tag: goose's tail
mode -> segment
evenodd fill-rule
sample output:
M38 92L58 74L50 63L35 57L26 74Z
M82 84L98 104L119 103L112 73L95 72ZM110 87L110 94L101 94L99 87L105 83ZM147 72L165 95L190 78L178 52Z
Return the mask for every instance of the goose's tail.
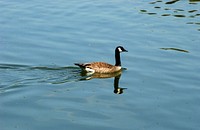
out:
M76 65L80 67L81 68L85 68L85 64L81 63L74 63L74 65Z

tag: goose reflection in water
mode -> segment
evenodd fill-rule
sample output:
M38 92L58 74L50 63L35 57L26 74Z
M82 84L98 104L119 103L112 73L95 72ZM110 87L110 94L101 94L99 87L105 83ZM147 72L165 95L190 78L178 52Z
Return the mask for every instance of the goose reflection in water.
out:
M122 74L122 71L117 71L119 72L111 73L99 73L89 74L85 72L81 72L81 76L85 78L80 79L83 80L90 80L95 78L102 79L109 78L113 78L114 76L114 85L113 83L114 87L114 91L112 91L116 94L121 94L125 91L123 90L128 88L123 88L119 87L119 81Z

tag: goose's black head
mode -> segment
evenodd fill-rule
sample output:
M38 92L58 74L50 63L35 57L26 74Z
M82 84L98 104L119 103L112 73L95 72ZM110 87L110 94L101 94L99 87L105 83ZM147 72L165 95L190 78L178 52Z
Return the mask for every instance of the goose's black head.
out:
M129 52L121 46L116 47L116 50L114 51L123 52Z

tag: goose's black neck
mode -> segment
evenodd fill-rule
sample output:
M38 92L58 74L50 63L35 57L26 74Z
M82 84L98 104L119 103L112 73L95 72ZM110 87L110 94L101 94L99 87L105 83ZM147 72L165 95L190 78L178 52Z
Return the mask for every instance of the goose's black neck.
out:
M115 66L121 66L120 53L118 49L116 49L115 52L115 58L116 62Z

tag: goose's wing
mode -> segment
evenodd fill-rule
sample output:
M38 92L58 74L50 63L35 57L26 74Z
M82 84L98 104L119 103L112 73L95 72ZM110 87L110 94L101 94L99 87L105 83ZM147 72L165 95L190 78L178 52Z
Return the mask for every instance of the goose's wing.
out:
M113 65L103 62L93 62L91 63L87 66L91 66L93 68L98 68L96 69L103 68L110 68L115 67Z
M104 68L112 68L113 66L113 65L103 62L92 62L90 63L73 63L76 65L80 67L81 68L87 68L85 67L92 68L97 68L95 69Z
M120 70L121 68L122 67L114 66L113 65L103 62L92 62L94 63L90 63L89 67L90 65L90 69L91 67L94 71L95 69L95 72L100 73L112 73Z

